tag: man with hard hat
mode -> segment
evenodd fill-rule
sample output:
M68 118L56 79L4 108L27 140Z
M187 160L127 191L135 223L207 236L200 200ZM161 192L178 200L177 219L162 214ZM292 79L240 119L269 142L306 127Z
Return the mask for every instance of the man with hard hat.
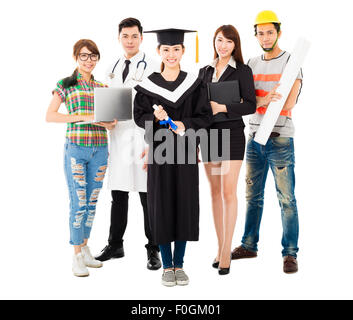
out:
M260 225L263 211L265 183L269 167L273 173L279 202L281 209L283 231L282 240L283 272L288 273L298 272L297 254L298 250L298 236L299 232L298 215L294 190L295 186L295 179L294 168L295 162L293 137L294 133L294 126L292 118L292 110L296 104L302 84L302 72L300 71L269 138L267 144L263 146L254 141L255 135L267 110L268 105L272 102L282 98L280 94L276 92L282 74L290 57L289 53L280 49L278 43L281 36L281 23L275 13L271 11L262 11L257 15L255 23L255 35L264 53L263 55L250 59L248 63L252 70L254 78L257 103L256 113L249 120L249 136L246 155L247 170L246 175L246 197L247 203L245 229L241 245L233 250L231 259L252 258L257 256Z

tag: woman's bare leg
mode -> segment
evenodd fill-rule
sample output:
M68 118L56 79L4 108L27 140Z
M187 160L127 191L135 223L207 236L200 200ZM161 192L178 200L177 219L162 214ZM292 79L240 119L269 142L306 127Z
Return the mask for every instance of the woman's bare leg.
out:
M216 258L216 261L219 261L221 252L223 245L224 234L223 233L223 204L221 192L221 175L217 174L217 172L220 172L221 167L221 163L213 163L205 163L205 169L208 180L210 184L211 193L212 201L212 206L213 218L217 237L218 241L218 250Z
M222 186L223 212L223 246L221 251L219 268L229 268L231 257L230 259L232 245L232 241L236 222L237 218L238 204L237 197L237 187L239 175L242 163L242 160L234 160L230 161L222 161L222 170L224 167L224 173L222 176Z

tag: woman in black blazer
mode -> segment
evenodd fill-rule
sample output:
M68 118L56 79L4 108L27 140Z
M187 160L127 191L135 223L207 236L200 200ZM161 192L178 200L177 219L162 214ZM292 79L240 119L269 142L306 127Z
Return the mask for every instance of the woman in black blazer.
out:
M211 105L214 117L212 126L208 129L208 148L202 149L202 157L205 164L206 173L211 187L213 214L218 241L218 252L212 267L218 268L221 275L229 273L230 269L232 240L237 216L237 186L239 174L244 156L245 147L244 123L241 116L254 113L256 109L256 98L253 77L251 69L243 63L239 34L233 25L224 25L217 29L213 38L214 54L214 61L200 70L200 75L206 83L238 80L239 87L240 102L224 105L211 100ZM223 147L230 152L222 152Z

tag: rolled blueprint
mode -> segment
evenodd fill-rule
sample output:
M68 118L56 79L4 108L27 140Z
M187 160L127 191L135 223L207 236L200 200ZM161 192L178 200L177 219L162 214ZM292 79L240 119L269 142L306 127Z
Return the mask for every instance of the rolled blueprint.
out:
M297 41L293 51L280 79L280 85L276 91L282 95L282 99L270 103L258 129L255 136L254 140L258 143L262 145L266 145L268 139L282 110L291 90L304 61L307 54L310 46L310 42L303 38L299 38Z

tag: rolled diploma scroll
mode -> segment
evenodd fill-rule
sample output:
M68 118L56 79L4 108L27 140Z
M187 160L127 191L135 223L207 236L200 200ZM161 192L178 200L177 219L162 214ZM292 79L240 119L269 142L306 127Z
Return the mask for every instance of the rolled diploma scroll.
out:
M165 121L170 123L171 127L173 124L175 127L174 131L175 130L177 129L177 125L168 117L167 118L166 116ZM154 111L155 110L159 110L159 108L155 103L153 106ZM185 133L185 131L183 131L178 134L181 136L183 136Z
M280 85L276 91L282 95L282 99L270 103L258 129L255 136L254 140L258 143L262 145L266 145L268 139L276 123L296 79L307 54L310 46L310 42L303 38L299 38L297 41L293 51L281 77L280 81Z

